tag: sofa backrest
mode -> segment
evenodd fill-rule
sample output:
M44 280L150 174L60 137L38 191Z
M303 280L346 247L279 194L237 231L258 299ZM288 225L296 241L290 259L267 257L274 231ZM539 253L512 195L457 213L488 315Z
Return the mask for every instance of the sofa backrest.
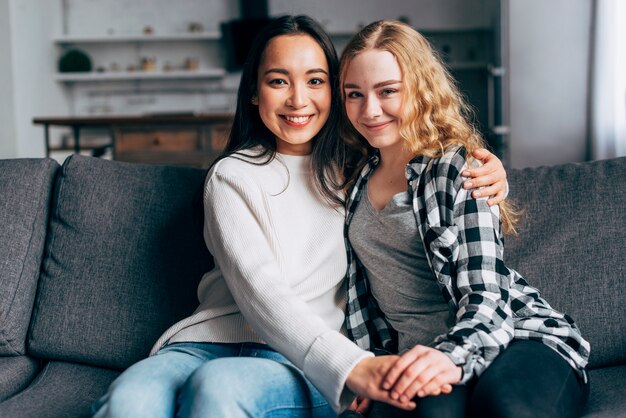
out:
M212 259L204 244L201 229L195 226L192 217L192 202L194 193L203 183L205 172L199 169L131 164L73 155L63 165L56 181L51 216L40 280L29 337L29 353L40 358L71 361L117 369L122 369L146 356L152 345L167 327L191 313L198 305L196 289L201 276L212 267Z
M0 161L0 356L10 356L24 354L26 349L25 342L38 280L41 261L45 240L53 181L59 164L49 159L13 159Z
M570 315L581 329L582 334L591 344L590 367L594 368L626 363L626 264L626 158L618 158L609 160L513 170L509 172L510 196L525 212L519 227L520 235L505 238L505 263L523 275L530 284L538 288L552 306Z

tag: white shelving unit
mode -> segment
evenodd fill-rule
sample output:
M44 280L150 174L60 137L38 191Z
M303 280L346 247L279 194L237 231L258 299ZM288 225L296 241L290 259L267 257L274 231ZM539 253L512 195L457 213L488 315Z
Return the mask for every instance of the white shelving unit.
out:
M61 45L78 44L101 43L121 43L144 42L156 42L205 41L218 40L222 37L219 32L199 32L197 33L185 33L160 35L156 34L150 35L118 35L86 36L76 36L60 35L53 38L54 43Z
M192 79L207 79L223 77L227 72L221 68L215 68L213 69L204 69L184 71L180 70L164 72L160 71L149 72L147 71L136 71L132 72L126 71L97 73L99 72L71 73L58 73L54 76L56 81L68 83L75 82L112 81L153 80L169 80Z
M53 43L60 48L65 49L75 46L89 50L90 46L105 45L128 45L159 44L209 42L221 40L221 34L216 31L214 32L181 33L165 34L146 34L90 35L75 36L69 35L60 35L53 38ZM199 68L195 70L183 70L179 69L168 71L157 70L153 71L143 71L139 69L132 71L111 71L97 72L55 73L54 78L57 82L70 83L80 83L110 81L172 80L196 80L218 78L223 77L227 72L222 68Z

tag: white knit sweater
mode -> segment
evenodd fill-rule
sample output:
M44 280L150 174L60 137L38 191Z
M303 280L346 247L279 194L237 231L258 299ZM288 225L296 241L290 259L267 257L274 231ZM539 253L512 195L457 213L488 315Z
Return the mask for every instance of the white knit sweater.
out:
M342 230L344 219L344 211L330 207L314 190L310 156L291 156L278 154L268 165L257 165L231 157L222 160L213 167L207 179L204 196L205 214L204 236L209 250L214 257L216 268L204 276L198 288L199 307L193 315L175 324L162 335L153 348L152 355L167 342L187 341L200 342L265 342L285 356L301 370L326 398L336 411L343 410L352 401L353 395L345 386L347 375L358 362L372 354L359 348L340 332L344 320L346 257Z

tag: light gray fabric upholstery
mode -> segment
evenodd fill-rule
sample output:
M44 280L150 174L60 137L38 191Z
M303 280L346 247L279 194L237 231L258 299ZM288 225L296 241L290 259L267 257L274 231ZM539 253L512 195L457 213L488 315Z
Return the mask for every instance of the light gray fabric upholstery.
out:
M13 397L4 402L0 403L0 417L39 418L73 418L88 417L91 404L105 393L111 382L118 376L120 372L77 364L60 362L50 362L45 366L32 385Z
M212 267L212 260L203 241L201 228L192 222L192 196L203 183L205 172L198 169L139 165L79 156L74 156L65 161L58 177L39 288L29 339L29 349L32 355L48 359L73 361L121 370L147 355L152 345L168 326L192 312L197 306L196 288L201 276Z
M15 159L11 160L0 160L0 356L12 356L24 354L26 336L38 280L47 225L48 213L52 191L52 184L58 165L55 161L44 159Z
M556 308L569 314L579 326L583 335L591 344L590 367L603 367L609 365L626 363L626 324L624 320L626 287L626 268L624 246L626 239L626 158L516 170L509 172L510 196L526 212L519 227L520 236L508 238L505 244L505 262L518 271L533 285L539 288L545 298Z
M24 389L33 379L36 375L39 369L39 362L27 356L11 356L9 357L0 357L0 402L7 399L16 393Z

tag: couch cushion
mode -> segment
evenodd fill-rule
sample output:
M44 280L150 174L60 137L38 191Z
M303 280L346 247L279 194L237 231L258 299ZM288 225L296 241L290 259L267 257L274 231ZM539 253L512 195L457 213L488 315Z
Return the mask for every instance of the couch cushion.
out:
M626 365L620 366L591 370L589 374L590 380L590 395L584 412L582 417L587 418L609 418L622 417L626 416L626 398L625 394L626 370Z
M27 356L12 356L8 357L0 357L0 403L26 387L33 379L36 375L39 369L39 362Z
M20 355L25 353L25 342L38 280L46 232L53 180L58 165L55 161L47 159L15 159L11 160L0 160L0 356Z
M118 371L111 370L77 364L61 362L50 362L45 366L32 385L8 400L0 404L0 417L38 418L49 418L70 417L77 418L90 416L90 405L105 393L111 382L119 375Z
M591 344L590 367L597 367L626 363L626 322L624 318L624 297L626 293L626 268L624 246L626 239L626 157L610 160L514 170L509 172L510 196L526 212L519 226L520 235L509 237L505 245L505 258L507 265L517 270L533 285L539 288L545 298L556 308L567 313L576 321L583 335Z
M74 361L98 366L122 369L146 356L152 345L164 330L178 320L190 314L197 306L196 288L201 276L212 267L212 260L203 241L201 228L195 226L192 219L192 197L203 182L205 174L203 170L179 167L138 165L78 156L72 156L64 163L57 180L44 261L29 338L29 349L32 354L47 359Z

